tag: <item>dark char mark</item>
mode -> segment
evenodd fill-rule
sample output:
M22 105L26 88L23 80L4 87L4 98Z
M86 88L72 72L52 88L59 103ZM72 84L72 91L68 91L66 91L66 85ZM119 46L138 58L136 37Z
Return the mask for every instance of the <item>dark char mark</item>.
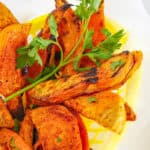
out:
M39 37L41 37L43 32L43 29L41 29L39 33L36 35Z
M97 82L99 78L97 77L93 77L95 78L89 78L83 81L87 83L93 84L97 83Z
M50 59L51 54L52 44L50 44L49 46L48 44L47 51L47 58L46 63L47 65ZM50 35L50 39L49 37L50 40L56 41L56 39L54 35Z
M33 140L32 144L34 145L38 140L38 133L36 128L34 126L33 133Z
M71 76L65 76L67 75L63 76L64 82L66 82L69 78Z
M73 14L74 20L73 21L76 26L78 31L80 31L81 26L80 25L81 22L79 18Z
M22 76L26 75L27 74L29 70L27 69L30 67L26 66L22 69Z
M58 61L60 60L60 54L61 56L60 51L56 51L55 56L55 60Z
M50 40L56 41L56 40L55 36L51 34L50 36Z
M122 68L122 66L123 68L125 64L121 66L120 66L116 72L114 72L114 74L110 77L112 78L116 76L120 71Z
M43 150L42 144L38 146L36 150Z
M72 6L74 5L72 4L67 4L63 5L60 9L64 11L65 11Z
M60 36L67 36L65 35L69 34L69 32L67 28L63 28L63 29ZM67 18L62 18L61 20L61 24L67 25L66 24L68 23L66 19Z
M25 113L24 114L24 109L21 99L19 102L19 106L18 104L17 108L15 108L15 109L11 111L11 113L14 119L15 118L16 118L20 121L22 121L24 117Z
M128 55L129 53L129 51L127 50L125 51L124 51L121 53Z
M84 74L83 73L83 77L90 77L98 75L97 74L97 68L93 68L91 69L87 72Z

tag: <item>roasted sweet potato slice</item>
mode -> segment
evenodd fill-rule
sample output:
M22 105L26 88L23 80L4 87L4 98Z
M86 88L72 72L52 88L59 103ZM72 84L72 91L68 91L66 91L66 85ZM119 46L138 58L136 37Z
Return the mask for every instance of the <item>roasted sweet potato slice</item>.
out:
M47 105L53 103L60 103L71 98L86 94L90 94L96 92L103 91L116 88L116 87L120 87L126 80L129 72L134 68L134 58L132 53L127 52L123 52L120 54L118 54L114 56L108 60L104 62L103 63L99 68L94 68L89 71L81 73L71 76L67 78L57 79L59 80L55 81L50 80L40 84L34 88L29 91L28 92L28 98L31 103L39 105ZM123 65L119 66L117 66L113 71L111 68L112 63L118 61L123 61L124 63ZM136 53L141 53L140 51Z
M94 30L93 39L93 44L96 46L106 38L102 32L101 30L105 27L105 23L104 10L104 0L101 2L101 6L100 4L98 11L92 15L89 23L89 27L88 27L91 31L92 29Z
M117 133L121 133L121 132L123 129L127 119L125 103L123 99L117 94L110 92L101 92L95 94L83 96L68 100L64 102L65 105L70 108L81 114L86 117L90 119L94 120L100 124L101 125ZM130 114L130 111L128 111L128 114Z
M137 69L138 68L140 67L143 57L143 53L140 51L133 51L132 53L134 61L134 66L133 67L128 74L127 79L131 77L129 76L133 76L132 75Z
M141 65L143 57L143 53L140 51L134 51L132 52L133 60L133 64L134 64L132 68L128 73L126 77L122 82L122 83L119 84L113 87L117 89L118 88L122 85L121 84L125 83L134 73L138 68L139 70L139 68Z
M82 28L81 20L77 17L72 9L68 9L64 14L60 22L58 27L59 33L59 40L63 48L64 52L64 56L65 58L72 49L78 40L81 34ZM79 53L81 49L81 47L80 47L76 50L76 54L77 52ZM65 42L67 41L69 40L69 42Z
M24 86L24 79L22 76L21 70L18 69L17 71L16 66L16 56L17 56L16 52L17 48L26 44L27 37L30 29L30 25L28 24L15 24L7 27L0 32L0 74L0 92L3 96L7 96L11 94L17 90ZM16 110L19 105L18 98L16 99L15 97L15 99L7 103L8 104L10 112L12 109L12 111Z
M106 38L102 32L102 29L105 28L105 24L104 9L104 1L102 1L100 6L97 12L92 15L90 20L88 28L90 29L88 30L94 30L94 33L92 38L93 42L94 45L96 46L104 40L106 39L104 38ZM79 64L81 68L88 67L94 67L96 66L94 62L93 64L93 60L92 62L88 57L83 57L81 60L80 64ZM90 51L89 49L88 51Z
M47 49L43 50L39 50L39 53L41 58L43 62L43 65L42 66L37 63L36 63L30 67L28 69L28 74L27 72L26 77L32 78L33 79L42 72L45 66L45 65L54 64L54 57L56 52L59 51L58 47L57 47L53 45L51 46ZM68 9L69 7L65 8L67 7L59 7L57 8L50 13L51 16L52 14L55 18L58 25L59 24L65 13L65 12L69 11ZM52 37L50 31L48 24L49 15L46 20L43 28L38 36L44 38L44 39L48 39ZM56 3L58 2L59 4L59 6L61 6L60 1L57 1ZM53 63L52 61L53 59ZM62 4L63 6L63 3Z
M30 147L32 147L33 139L33 130L34 128L31 117L30 114L31 116L31 111L27 110L23 121L21 123L19 134Z
M59 41L61 44L63 48L64 52L64 57L66 57L75 45L80 37L81 35L82 29L82 25L81 20L77 17L72 9L68 9L68 11L66 11L60 23L59 24L58 28L59 32ZM63 71L62 69L63 74L67 75L74 74L75 71L74 71L72 63L64 67ZM82 49L82 42L79 47L78 47L73 55L73 57L78 54Z
M34 109L31 114L32 120L37 130L38 134L38 140L34 146L35 150L40 149L38 148L53 150L51 149L60 150L71 150L69 149L76 150L82 150L82 144L80 136L80 133L77 120L76 117L63 106L55 105L52 106Z
M78 39L80 35L80 26L81 22L79 18L75 15L73 10L71 9L69 4L66 1L62 0L56 0L56 9L50 13L51 16L52 14L55 18L58 25L59 35L60 33L59 40L59 41L64 49L64 55L66 56L68 53L72 48ZM49 49L42 51L39 50L40 55L43 61L43 66L40 66L40 65L36 63L31 67L30 67L28 72L29 72L27 76L31 78L35 78L39 73L41 73L45 65L50 64L52 64L52 60L53 60L53 64L55 63L54 58L56 52L60 50L55 46L51 46L50 51ZM42 30L39 35L40 36L45 39L49 39L51 37L50 30L48 24L49 15L46 20L45 24ZM68 42L65 42L66 39L70 39L72 41ZM68 43L72 43L73 41L73 44L72 45ZM50 61L49 61L49 57L50 57ZM69 32L68 33L68 34L65 33ZM73 34L74 36L74 37L72 36ZM49 63L47 62L51 62Z
M0 130L0 145L2 145L2 147L6 150L18 149L21 150L32 150L24 141L18 134L10 130L3 128L1 129Z
M64 15L59 25L59 36L60 42L63 48L64 52L64 56L65 58L75 45L79 39L83 30L82 23L80 19L75 14L73 10L71 9L69 9ZM89 23L89 27L87 27L91 30L94 30L93 38L93 42L95 46L105 39L105 36L102 34L101 29L104 28L104 2L102 2L100 6L98 11L92 15ZM75 74L74 68L72 63L64 67L64 68L62 71L64 75L70 75ZM95 66L93 62L86 57L80 61L80 66L83 67ZM83 43L82 41L81 43L78 47L74 53L72 57L74 57L78 55L82 49ZM68 41L69 39L69 42L65 42Z
M0 31L9 25L13 24L18 23L17 19L16 19L9 9L2 3L0 1Z
M7 147L4 145L0 145L0 150L7 150Z
M3 103L1 99L0 100L0 127L3 128L1 127L12 128L14 125L14 121L11 115L7 109L7 108L4 103Z

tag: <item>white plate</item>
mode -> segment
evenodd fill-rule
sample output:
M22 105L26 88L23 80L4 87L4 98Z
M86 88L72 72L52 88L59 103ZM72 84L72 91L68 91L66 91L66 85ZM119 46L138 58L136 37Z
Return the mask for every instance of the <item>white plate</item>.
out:
M150 58L149 60L150 52L150 37L149 39L150 33L150 0L105 0L105 14L110 18L115 20L125 28L130 34L129 42L128 42L130 50L137 50L141 49L144 53L144 58L142 70L142 76L140 88L138 95L136 110L137 116L137 121L130 124L128 128L126 133L118 146L118 150L150 150L150 141L149 143L150 136L150 132L149 134L150 128L150 97L149 93L150 77ZM50 11L54 5L54 0L37 0L39 1L33 0L0 0L3 2L10 8L18 19L23 22L31 19L37 16L41 15ZM68 2L74 2L72 0ZM148 14L149 11L149 16Z

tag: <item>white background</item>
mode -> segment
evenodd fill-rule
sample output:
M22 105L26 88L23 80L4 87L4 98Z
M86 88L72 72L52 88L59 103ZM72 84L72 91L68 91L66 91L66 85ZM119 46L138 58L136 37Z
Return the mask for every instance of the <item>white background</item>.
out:
M149 88L150 82L150 0L105 0L105 14L110 18L115 20L129 31L130 35L129 42L127 43L131 46L129 48L134 50L137 49L142 49L144 53L144 58L142 70L142 78L138 98L136 109L137 115L137 121L131 124L128 129L126 133L122 139L118 147L118 150L150 150L150 92ZM54 0L0 0L3 2L10 8L18 19L23 22L31 19L37 16L41 15L50 11L54 5ZM143 1L145 1L145 5L144 7ZM74 2L72 0L68 2ZM148 14L149 11L149 16Z

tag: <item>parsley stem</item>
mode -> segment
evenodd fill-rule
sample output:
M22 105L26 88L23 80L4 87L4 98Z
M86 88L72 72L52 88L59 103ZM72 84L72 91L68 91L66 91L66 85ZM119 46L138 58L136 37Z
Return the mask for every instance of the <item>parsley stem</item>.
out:
M60 51L60 65L63 61L63 50L61 46L58 41L57 39L56 43L54 40L52 43L53 44L57 46L58 46L58 47Z
M83 30L83 31L79 39L76 43L72 50L70 52L66 57L64 60L65 62L69 60L72 55L76 50L83 39L86 32L88 26L88 22L82 26L84 27Z
M18 96L31 89L42 82L46 81L48 79L52 76L64 66L74 61L74 58L70 58L76 50L82 41L84 37L87 30L90 18L90 16L86 22L84 19L83 24L83 31L79 39L76 43L75 45L70 52L66 57L67 58L63 59L63 50L61 46L57 40L50 43L57 45L59 47L61 55L60 62L58 66L50 73L46 75L42 78L27 86L16 92L9 96L4 99L4 101L5 103ZM81 57L83 53L83 49L80 54L80 58Z
M4 101L5 103L18 96L31 89L42 82L46 81L48 79L52 76L58 71L61 69L59 68L61 68L69 63L74 61L74 59L71 59L67 61L66 62L62 60L62 62L60 62L58 66L50 73L46 75L42 78L27 86L16 92L9 96L4 99Z
M5 98L4 101L5 103L16 97L29 90L34 87L40 83L45 81L57 72L63 65L64 64L58 64L60 65L56 67L58 68L56 68L50 73L46 75L42 78L31 84L25 87L20 90Z
M59 43L57 39L56 44L59 48L60 52L60 65L63 61L63 51L62 47Z
M58 44L60 43L56 41L56 42L54 41L51 43L57 45L59 47L61 55L60 63L59 64L51 73L46 75L42 78L27 86L16 92L9 96L4 99L4 101L5 103L18 96L27 91L31 89L42 82L46 81L48 79L58 71L59 71L60 68L64 66L73 61L74 61L73 57L71 60L70 58L81 42L83 38L87 28L88 24L87 23L84 27L84 30L82 34L74 47L70 52L67 57L63 60L63 50L60 44Z

